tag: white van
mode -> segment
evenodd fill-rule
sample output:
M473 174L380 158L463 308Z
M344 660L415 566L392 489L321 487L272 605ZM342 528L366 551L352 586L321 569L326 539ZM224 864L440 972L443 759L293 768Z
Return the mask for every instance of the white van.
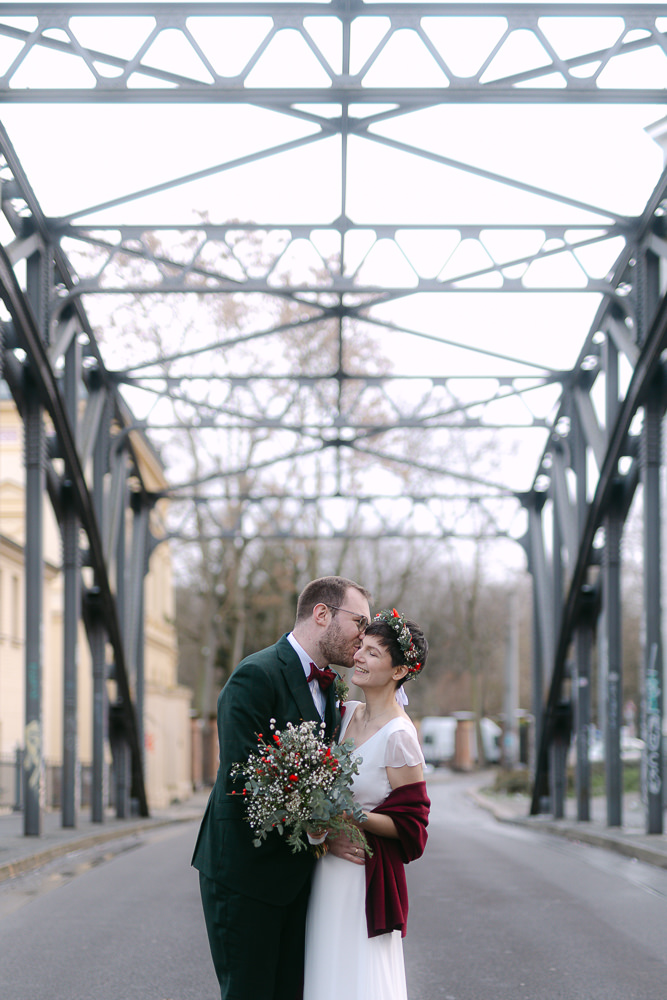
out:
M455 735L459 717L451 716L427 716L422 719L420 727L420 739L426 763L437 766L449 763L453 760L455 752ZM491 719L484 717L481 721L481 729L486 763L499 763L501 756L501 743L502 729ZM472 742L471 755L473 760L477 760L476 732L472 728L471 735ZM472 718L466 713L460 713L461 717Z
M457 723L457 719L453 717L441 717L424 717L421 722L420 729L420 739L426 763L436 766L448 763L454 758L455 734Z

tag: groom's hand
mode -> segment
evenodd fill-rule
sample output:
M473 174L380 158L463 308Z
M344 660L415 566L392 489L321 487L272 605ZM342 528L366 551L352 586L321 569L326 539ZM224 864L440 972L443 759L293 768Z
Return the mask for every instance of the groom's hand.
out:
M336 856L344 860L360 865L365 865L365 853L362 847L361 847L345 835L342 834L337 837L328 839L329 851Z

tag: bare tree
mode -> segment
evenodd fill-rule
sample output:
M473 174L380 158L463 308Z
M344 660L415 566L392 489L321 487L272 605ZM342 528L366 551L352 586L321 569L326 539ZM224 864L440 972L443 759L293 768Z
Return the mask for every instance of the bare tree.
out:
M358 529L368 523L367 505L347 501L342 521L328 521L320 503L303 504L301 497L333 497L342 484L349 498L379 475L397 497L433 493L471 480L471 468L495 450L486 441L472 453L464 429L423 426L418 435L393 423L399 406L379 380L354 379L355 373L387 374L390 366L363 326L343 328L341 320L314 302L292 296L202 295L172 293L171 297L143 296L128 309L123 298L103 314L100 340L113 339L116 357L124 356L128 385L152 420L153 432L173 485L171 521L179 581L177 620L184 674L194 686L196 711L205 720L213 717L217 692L245 652L272 641L293 624L296 596L307 580L331 571L360 579L372 590L380 607L396 603L434 632L427 685L413 688L416 708L426 705L444 673L458 679L462 698L467 685L477 717L484 711L490 659L483 655L482 627L490 623L484 567L485 546L494 526L484 509L463 497L451 505L448 532L473 537L472 562L467 563L455 543L439 543L440 556L424 538L383 538L383 527L393 528L375 508L377 541L354 539ZM223 275L240 261L247 273L261 244L246 233L209 251L205 265ZM145 264L128 253L113 262L125 280L141 281ZM154 239L150 251L167 278L172 273L165 261L178 255ZM338 424L357 427L349 447L334 438ZM205 274L191 274L194 283L205 287ZM444 409L455 412L458 400L451 396Z

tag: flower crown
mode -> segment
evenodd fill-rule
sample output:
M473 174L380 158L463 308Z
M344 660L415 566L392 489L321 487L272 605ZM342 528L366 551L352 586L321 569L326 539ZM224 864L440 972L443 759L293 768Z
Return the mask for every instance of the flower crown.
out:
M422 664L419 658L420 654L413 642L412 636L405 617L394 608L380 611L374 616L373 621L383 621L394 630L398 644L403 654L405 663L408 669L408 679L416 677L422 668Z

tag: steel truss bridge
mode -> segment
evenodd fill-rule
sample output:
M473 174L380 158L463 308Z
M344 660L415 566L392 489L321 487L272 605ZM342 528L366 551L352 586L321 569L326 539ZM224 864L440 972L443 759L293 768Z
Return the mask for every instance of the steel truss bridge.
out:
M533 809L562 813L565 714L574 711L578 818L588 819L592 662L604 690L608 823L622 824L620 735L622 682L620 573L623 530L637 487L643 494L645 772L648 833L661 833L663 820L661 539L664 385L667 176L617 175L612 198L596 191L626 142L611 123L595 158L580 122L614 121L604 112L643 106L662 118L667 94L667 17L661 5L330 2L247 2L242 3L0 3L2 375L25 422L26 520L26 723L41 724L42 517L47 496L56 513L63 540L65 665L76 663L77 620L83 615L91 650L95 689L93 818L101 819L108 646L118 690L114 750L121 773L131 761L133 795L146 815L141 742L142 585L152 545L150 513L165 494L182 514L181 536L193 531L192 509L211 508L215 535L232 541L259 529L266 538L507 537L523 544L534 583L534 697L538 742ZM135 447L144 433L168 449L172 486L160 493L143 480ZM65 673L64 824L74 823L74 677ZM476 441L524 441L518 462L493 463ZM588 311L565 364L552 361L582 302ZM38 782L26 781L25 833L40 830ZM608 202L644 190L639 210L615 210ZM199 449L197 466L183 444L195 434ZM526 162L507 158L523 142ZM540 121L554 122L551 143Z

